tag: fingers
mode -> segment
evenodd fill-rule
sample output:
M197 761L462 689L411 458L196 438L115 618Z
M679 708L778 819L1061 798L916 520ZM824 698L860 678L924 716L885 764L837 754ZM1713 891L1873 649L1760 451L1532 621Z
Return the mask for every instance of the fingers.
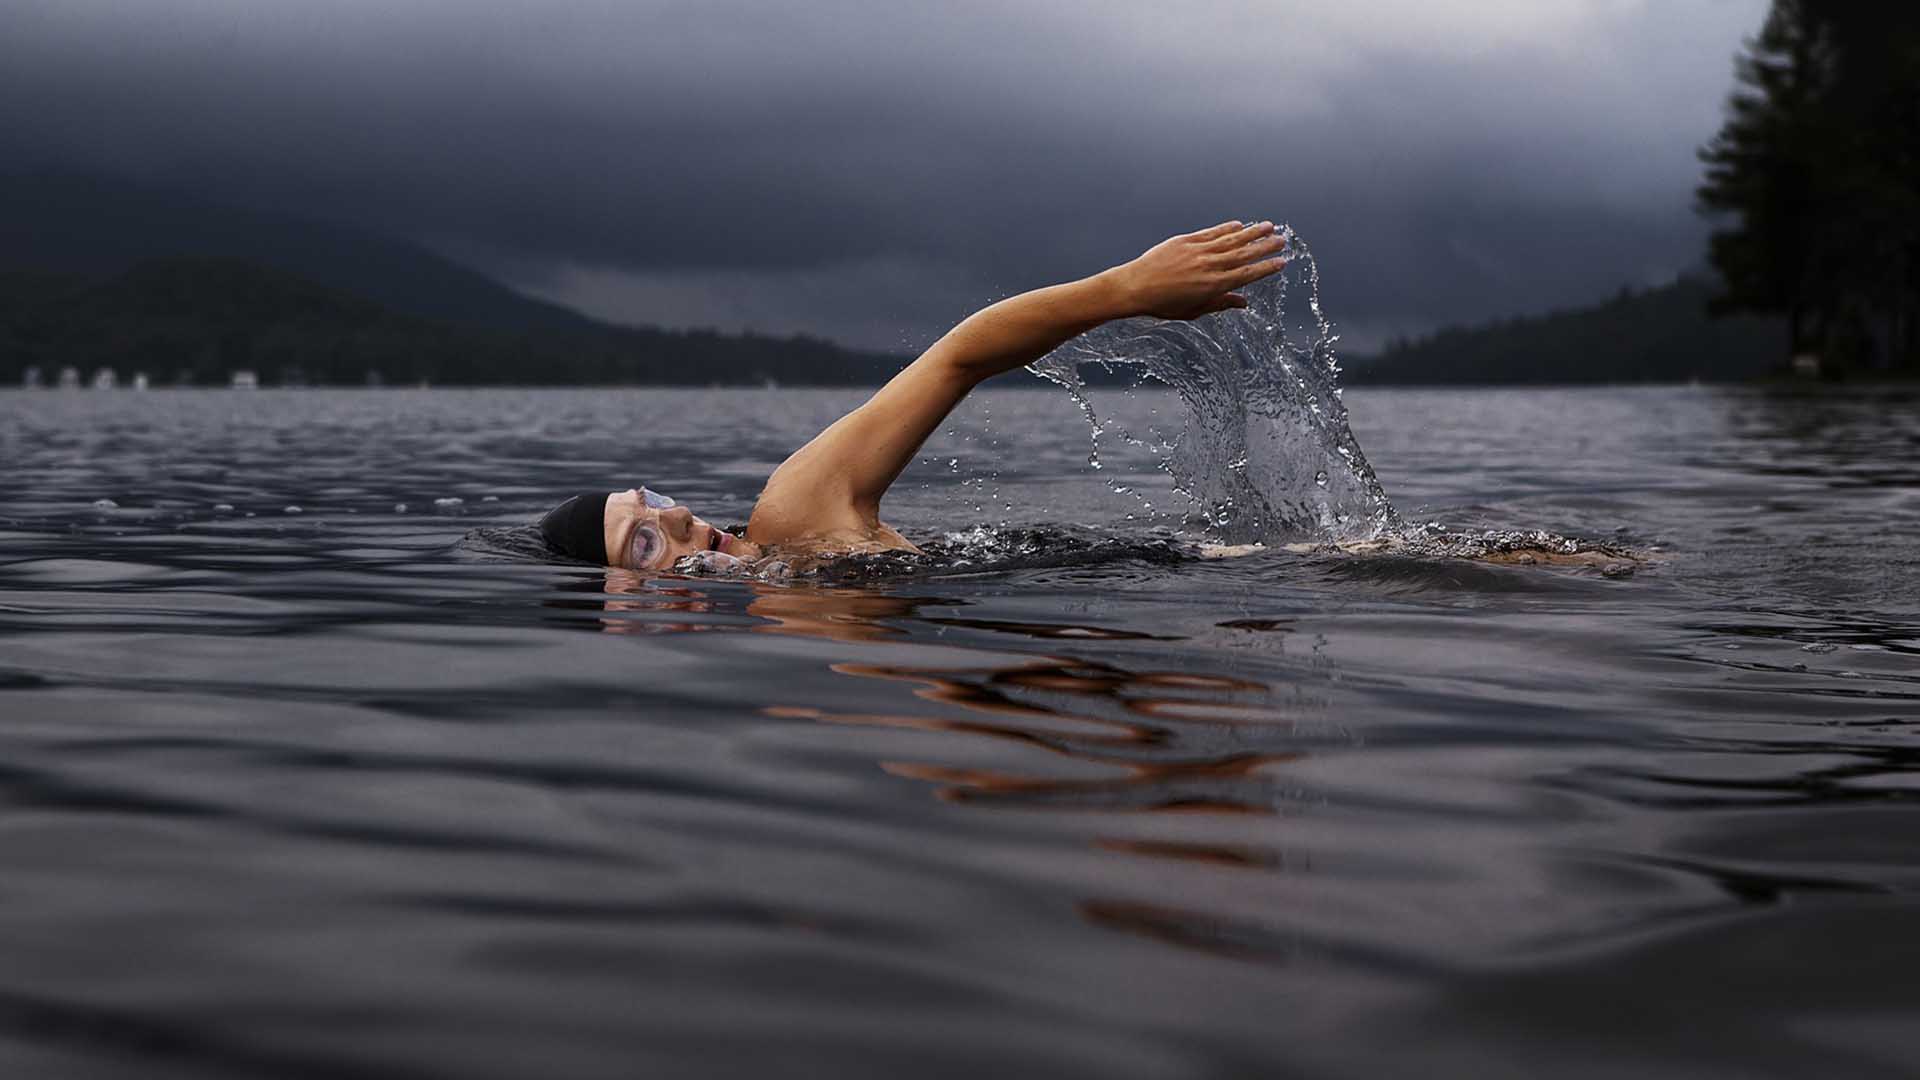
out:
M1216 257L1217 265L1227 268L1236 268L1281 252L1287 245L1286 237L1275 234L1271 234L1264 237L1228 250Z
M1272 221L1262 221L1231 230L1218 236L1209 244L1210 248L1219 251L1230 251L1272 235L1277 231Z
M1206 242L1215 240L1242 230L1244 226L1239 220L1232 220L1189 234L1194 240Z
M1284 257L1273 257L1254 262L1229 273L1223 283L1227 289L1237 289L1272 275L1283 269L1287 261Z

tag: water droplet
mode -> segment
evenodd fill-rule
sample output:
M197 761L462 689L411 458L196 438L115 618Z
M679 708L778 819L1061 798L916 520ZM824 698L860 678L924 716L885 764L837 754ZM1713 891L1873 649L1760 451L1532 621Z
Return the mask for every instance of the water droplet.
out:
M217 513L230 513L234 511L235 507L231 504L223 503L213 505L213 510Z
M283 513L291 515L298 515L304 513L303 507L296 505L289 505L283 508Z
M1321 470L1316 473L1314 480L1315 484L1322 488L1328 488L1330 481L1329 475L1325 470Z
M102 498L96 500L91 504L93 508L100 510L112 510L118 508L118 504L114 500L106 498Z
M394 503L393 512L397 514L404 514L408 512L408 504L404 502Z
M464 501L461 497L443 497L434 499L434 504L436 507L447 508L455 507L463 505Z

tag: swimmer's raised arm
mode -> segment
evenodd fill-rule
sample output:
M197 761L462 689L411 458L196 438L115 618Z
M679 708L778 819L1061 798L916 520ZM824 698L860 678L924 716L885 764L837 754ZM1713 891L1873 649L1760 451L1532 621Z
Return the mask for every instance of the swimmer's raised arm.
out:
M1042 288L995 303L962 321L858 408L843 417L786 460L770 478L754 510L747 535L762 546L818 537L897 539L877 518L881 497L947 415L981 381L1032 362L1072 338L1108 321L1137 315L1186 320L1247 304L1235 291L1281 269L1284 241L1270 221L1246 226L1237 221L1170 238L1128 262L1079 281Z

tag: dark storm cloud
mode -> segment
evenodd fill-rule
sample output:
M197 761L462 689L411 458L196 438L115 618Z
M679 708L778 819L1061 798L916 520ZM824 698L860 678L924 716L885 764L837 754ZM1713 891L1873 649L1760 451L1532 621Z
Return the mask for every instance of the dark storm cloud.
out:
M1293 4L968 3L927 10L895 3L273 3L204 0L163 5L17 0L0 13L0 137L19 159L85 167L193 189L213 197L353 222L420 239L538 290L617 318L817 332L888 347L917 343L983 299L1122 258L1163 234L1235 215L1290 219L1317 248L1334 314L1362 336L1585 300L1627 281L1650 281L1698 259L1700 230L1688 211L1693 147L1713 132L1739 37L1759 23L1764 0L1485 0L1455 4L1386 0L1338 11Z

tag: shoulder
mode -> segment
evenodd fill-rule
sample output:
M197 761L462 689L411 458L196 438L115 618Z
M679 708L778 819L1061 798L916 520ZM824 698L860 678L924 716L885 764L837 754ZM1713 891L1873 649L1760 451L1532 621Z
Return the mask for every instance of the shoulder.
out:
M863 510L843 491L836 491L831 483L815 487L800 486L776 473L755 505L747 525L747 538L764 549L807 554L854 554L893 550L918 551L917 547L891 527L880 521L875 513Z
M809 468L805 449L774 470L756 501L747 525L747 538L764 547L792 546L813 537L857 530L860 518L844 483L836 483L833 476L817 468Z

